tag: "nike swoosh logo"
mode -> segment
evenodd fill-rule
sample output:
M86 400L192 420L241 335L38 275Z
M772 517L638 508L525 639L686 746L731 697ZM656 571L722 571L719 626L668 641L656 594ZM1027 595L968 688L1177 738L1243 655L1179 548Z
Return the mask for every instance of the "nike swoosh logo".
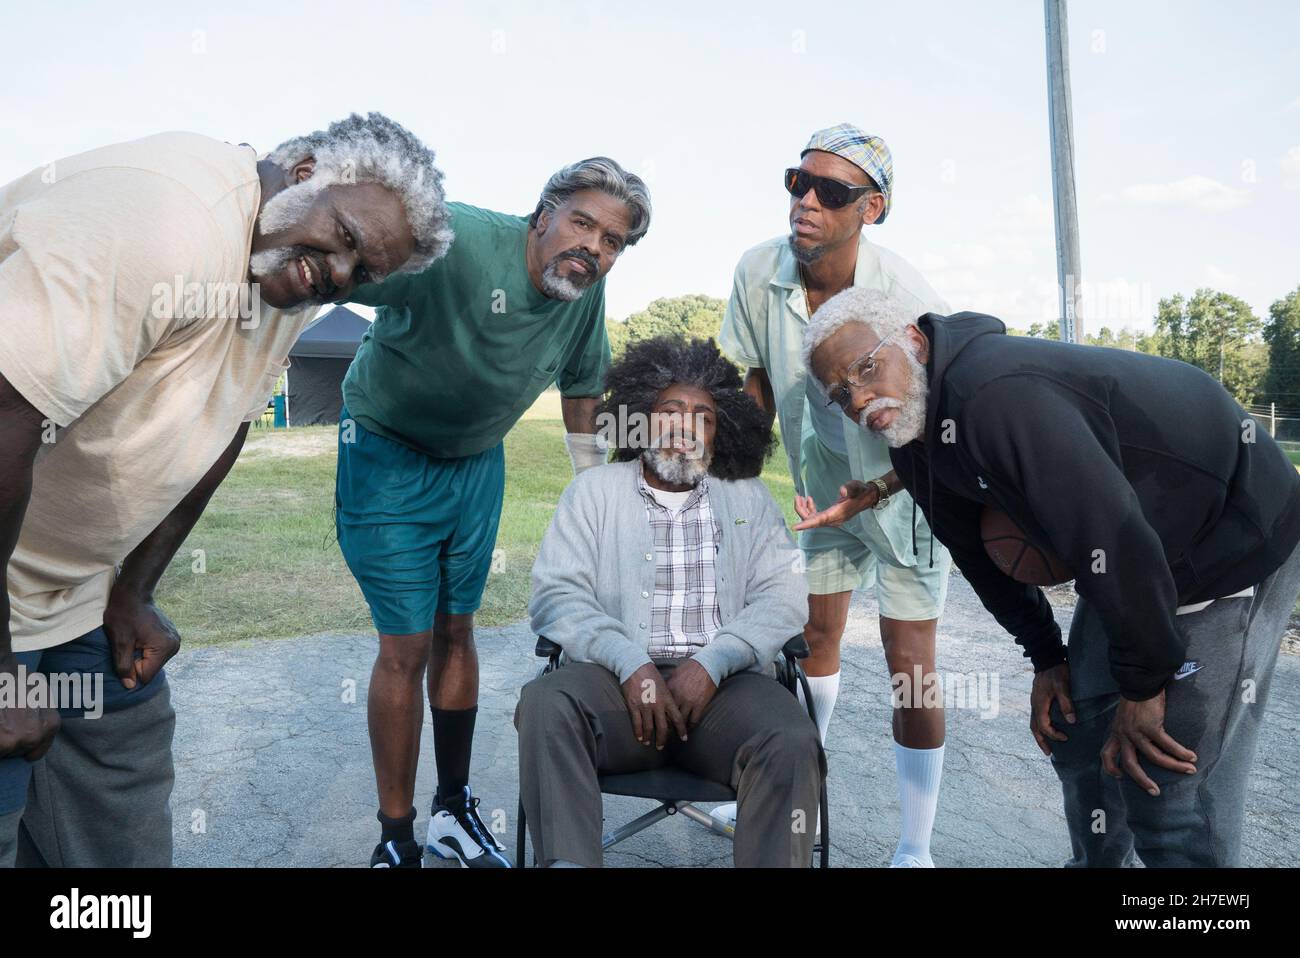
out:
M1200 671L1203 667L1197 663L1193 662L1189 662L1184 664L1174 675L1174 680L1180 680L1185 678Z

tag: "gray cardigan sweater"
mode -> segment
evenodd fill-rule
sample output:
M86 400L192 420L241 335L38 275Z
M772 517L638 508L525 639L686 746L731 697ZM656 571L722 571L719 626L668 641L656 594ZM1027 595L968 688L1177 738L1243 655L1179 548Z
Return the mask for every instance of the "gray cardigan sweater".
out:
M533 567L530 611L532 630L561 646L568 659L602 665L623 682L650 659L647 651L656 567L653 537L644 501L637 488L638 460L589 468L576 477L562 495ZM788 639L802 631L807 617L807 587L802 564L780 510L760 478L728 481L709 476L708 496L722 539L716 561L716 587L722 628L694 657L716 684L735 672L768 668Z

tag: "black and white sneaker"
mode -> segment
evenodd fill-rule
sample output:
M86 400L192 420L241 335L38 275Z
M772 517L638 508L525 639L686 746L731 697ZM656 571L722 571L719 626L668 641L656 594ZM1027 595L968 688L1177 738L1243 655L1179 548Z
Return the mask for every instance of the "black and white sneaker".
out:
M411 840L399 842L390 841L381 843L375 848L370 864L370 868L422 868L422 853L418 842Z
M494 838L477 813L479 799L471 795L470 787L465 786L461 795L447 797L434 808L429 825L426 847L431 854L442 859L456 859L463 868L508 868L512 867L504 855L505 848Z

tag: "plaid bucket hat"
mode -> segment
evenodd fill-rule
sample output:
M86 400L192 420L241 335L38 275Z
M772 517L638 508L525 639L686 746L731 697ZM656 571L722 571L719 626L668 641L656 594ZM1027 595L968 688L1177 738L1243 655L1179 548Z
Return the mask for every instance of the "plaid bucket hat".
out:
M838 155L862 169L881 190L884 200L884 207L877 223L883 222L890 211L892 203L892 155L884 139L866 133L858 127L844 123L815 132L800 155L801 159L808 151L817 150Z

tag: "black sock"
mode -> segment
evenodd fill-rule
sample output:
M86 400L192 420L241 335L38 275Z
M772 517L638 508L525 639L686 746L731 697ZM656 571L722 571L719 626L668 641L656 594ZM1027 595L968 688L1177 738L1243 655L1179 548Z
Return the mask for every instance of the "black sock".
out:
M409 842L414 841L413 825L417 812L413 806L408 814L400 818L389 818L380 810L377 815L378 820L381 824L381 843L391 842Z
M462 710L446 710L431 707L436 768L438 781L434 805L441 804L446 797L459 795L468 784L473 735L477 710L476 706Z

